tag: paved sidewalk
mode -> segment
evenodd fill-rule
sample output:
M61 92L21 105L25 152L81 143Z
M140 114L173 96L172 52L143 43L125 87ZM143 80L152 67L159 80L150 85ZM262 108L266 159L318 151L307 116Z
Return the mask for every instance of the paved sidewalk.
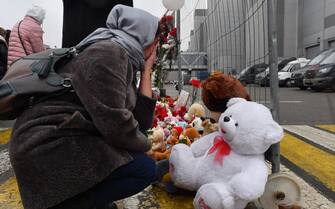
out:
M335 165L334 145L335 139L335 124L321 125L313 126L282 126L286 129L285 137L281 144L282 163L286 165L281 165L281 172L286 173L294 177L298 182L301 188L304 205L306 209L335 209ZM158 187L150 186L144 191L134 196L118 202L119 208L124 209L189 209L193 208L192 203L193 195L174 195L168 194ZM16 181L9 162L8 149L8 142L10 134L10 130L6 129L0 129L0 209L23 209L20 199ZM167 89L167 94L173 96L177 95L176 91L171 87ZM190 86L186 86L186 89L191 92Z

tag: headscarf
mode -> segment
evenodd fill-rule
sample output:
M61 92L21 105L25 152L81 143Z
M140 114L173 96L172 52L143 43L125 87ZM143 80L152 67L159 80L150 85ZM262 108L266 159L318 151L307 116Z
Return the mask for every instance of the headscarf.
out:
M28 9L27 13L26 14L26 15L31 17L38 21L41 25L42 24L44 19L45 19L45 15L46 13L44 9L38 6L33 6L32 8Z
M127 52L130 58L130 61L135 68L142 71L144 64L144 48L150 45L154 41L159 22L159 18L156 17L145 11L139 9L126 6L118 4L111 11L107 19L106 24L107 28L99 28L92 33L77 45L76 48L81 49L81 48L94 43L101 40L107 40L109 39L121 45Z

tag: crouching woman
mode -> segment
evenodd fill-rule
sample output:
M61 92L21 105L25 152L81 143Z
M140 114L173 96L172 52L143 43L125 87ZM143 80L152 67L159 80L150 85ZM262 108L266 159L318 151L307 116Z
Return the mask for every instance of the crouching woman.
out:
M155 162L144 153L150 149L151 144L147 137L140 131L150 128L152 123L155 104L155 100L151 99L151 68L155 59L155 51L160 33L159 28L159 19L144 11L126 6L117 5L112 10L107 19L107 27L98 29L82 41L77 47L81 49L85 48L80 54L59 70L61 73L71 75L74 92L69 92L38 103L24 111L16 120L10 145L10 158L16 175L23 204L25 209L66 209L105 208L109 203L135 194L141 191L155 179ZM136 72L141 73L141 81L138 90L136 84Z

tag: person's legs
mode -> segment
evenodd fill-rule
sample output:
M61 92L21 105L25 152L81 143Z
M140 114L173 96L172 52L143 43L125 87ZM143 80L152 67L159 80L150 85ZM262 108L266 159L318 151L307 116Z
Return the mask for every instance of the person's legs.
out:
M131 154L134 160L127 164L119 168L112 172L110 176L108 177L102 182L97 185L91 190L96 207L97 208L103 208L107 204L111 202L125 198L133 195L141 191L148 186L154 181L156 180L156 166L155 161L149 157L144 153L134 152L129 154Z
M154 161L144 153L132 152L134 153L130 153L134 160L127 164L119 168L114 171L104 180L89 190L85 192L79 194L57 205L48 209L71 209L75 208L86 209L95 209L114 208L112 207L106 207L108 204L113 206L112 202L118 200L131 196L141 191L146 187L156 180L156 165Z
M63 202L59 203L59 204L49 208L47 209L75 209L73 208L82 209L95 209L94 203L92 200L90 191L86 191L66 200Z

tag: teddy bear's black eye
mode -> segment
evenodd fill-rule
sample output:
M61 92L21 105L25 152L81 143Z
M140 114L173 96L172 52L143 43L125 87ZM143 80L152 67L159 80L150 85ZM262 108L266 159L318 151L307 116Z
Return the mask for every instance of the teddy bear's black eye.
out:
M233 115L228 116L231 118L232 116Z
M238 127L238 123L235 123L235 126Z

